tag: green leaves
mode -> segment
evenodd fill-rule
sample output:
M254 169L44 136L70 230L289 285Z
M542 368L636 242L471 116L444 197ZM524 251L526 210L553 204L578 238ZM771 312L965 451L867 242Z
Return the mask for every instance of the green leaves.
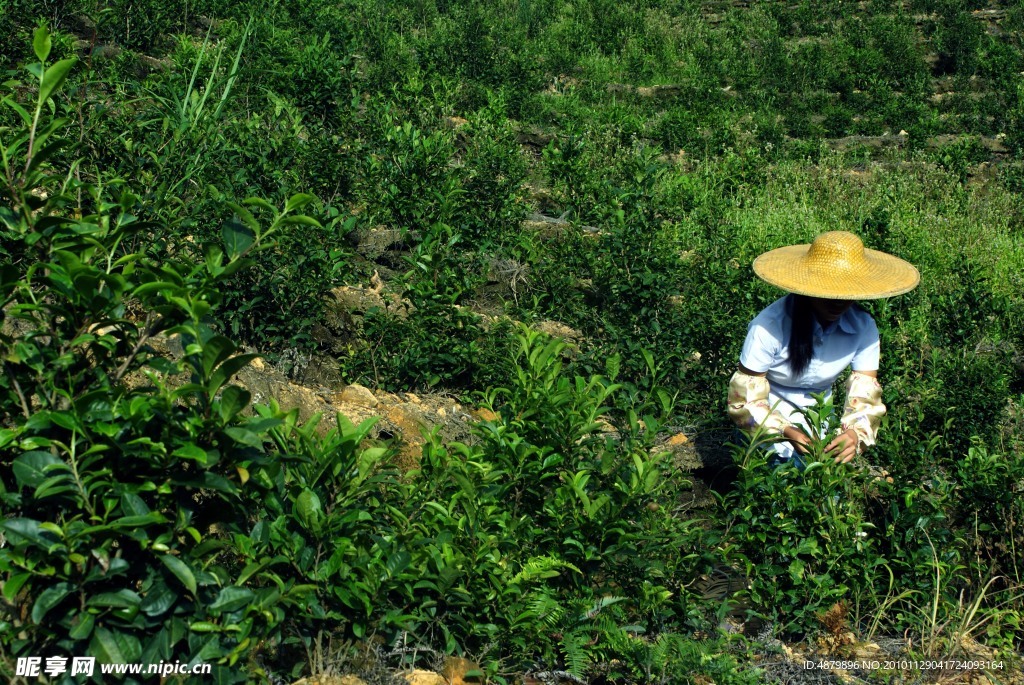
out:
M194 595L197 593L197 584L195 576L190 568L182 561L176 557L171 555L163 555L159 559L169 571Z
M278 415L243 420L252 395L229 380L257 355L240 353L232 339L210 332L208 316L228 279L267 235L236 221L223 230L226 249L199 266L137 239L139 229L151 229L158 244L164 229L139 219L152 211L122 180L89 170L79 175L79 163L55 170L51 166L65 147L64 121L48 116L47 102L56 98L74 63L73 59L29 68L41 84L34 114L6 96L21 128L4 132L2 198L11 204L0 208L0 297L3 301L3 373L0 377L0 463L8 464L8 480L0 489L5 516L0 517L0 580L7 605L26 621L14 643L11 632L0 631L0 648L19 653L43 652L54 644L110 662L139 661L143 644L155 661L238 661L256 642L273 633L285 618L278 604L305 602L309 587L280 579L270 569L285 557L248 568L247 587L236 587L231 572L218 562L231 535L262 509L267 488L251 493L237 485L252 471L262 474L262 452L267 432L284 423ZM151 346L159 335L180 341L185 354L162 356ZM32 45L42 62L53 47L46 30L39 30ZM276 226L311 200L298 195L284 212L274 211ZM241 612L245 622L223 629L208 619ZM188 626L215 625L215 640L198 640ZM192 376L171 387L166 380L184 372Z
M251 247L254 243L256 238L256 229L234 220L229 220L223 225L222 232L223 243L229 260L234 261L244 255Z
M34 31L33 38L33 48L36 55L40 62L45 62L51 52L52 42L48 29L41 25Z
M218 408L221 420L226 424L231 423L239 413L248 406L251 399L251 393L238 386L232 385L227 387L223 390Z
M72 68L77 62L77 58L69 58L55 63L45 70L41 80L39 97L41 102L46 102L53 94L56 90L60 88Z
M311 532L318 533L321 528L323 517L323 511L322 504L318 495L313 491L307 488L302 491L295 500L295 510L298 520Z
M63 462L49 451L41 451L37 450L24 453L15 459L12 466L18 484L23 487L36 488L45 481L49 473L56 467L63 466Z
M821 451L831 437L814 438L808 466L802 470L789 466L770 468L762 452L753 446L748 452L739 447L734 455L741 467L736 490L726 497L729 537L721 542L729 552L729 564L748 567L753 583L748 594L757 610L787 624L789 630L814 631L819 624L818 616L850 595L873 591L885 561L880 557L865 510L865 471L836 463ZM837 422L832 406L820 394L805 415L814 432L826 433ZM771 578L771 582L759 582L757 578Z
M66 582L62 582L47 588L41 592L33 605L31 616L32 621L37 624L41 623L48 612L60 604L65 598L69 596L74 589L73 585Z

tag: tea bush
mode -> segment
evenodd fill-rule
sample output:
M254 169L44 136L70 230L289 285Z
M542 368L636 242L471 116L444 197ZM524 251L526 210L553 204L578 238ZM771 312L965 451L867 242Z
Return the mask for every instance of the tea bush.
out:
M3 248L4 375L1 383L4 421L0 431L4 547L0 551L4 601L0 638L9 657L54 653L93 654L102 662L160 661L217 662L221 680L239 679L228 673L255 641L276 628L305 591L301 588L246 587L224 556L220 526L235 527L248 517L244 483L263 458L262 435L282 419L243 417L251 396L229 380L255 355L238 353L235 343L211 331L204 321L219 298L219 284L239 270L276 230L296 219L294 201L266 227L252 218L253 230L227 223L222 247L211 246L200 264L125 248L131 237L152 226L138 219L139 200L121 179L106 179L95 185L52 173L45 159L70 142L63 137L66 121L43 114L74 64L74 59L47 64L51 43L45 28L35 32L37 104L33 115L8 94L2 102L20 114L24 136L4 137ZM172 360L153 352L155 342L174 335L183 348L181 357ZM240 204L235 211L252 217Z
M378 639L480 657L488 677L509 682L527 669L564 668L576 677L623 682L757 681L734 642L694 641L735 604L694 593L694 578L718 564L756 571L744 596L753 610L804 637L820 631L819 615L838 605L859 637L906 633L929 656L955 650L964 631L1005 652L1019 644L1019 442L1022 334L1019 166L1020 8L975 15L984 2L917 2L899 11L883 3L716 5L638 1L584 6L538 0L508 4L353 2L235 4L0 3L8 29L0 60L12 76L40 19L53 27L47 60L80 56L61 97L38 65L28 83L6 84L0 122L5 165L0 262L5 303L2 447L4 514L2 641L5 656L55 648L217 661L225 681L275 672L301 677L320 630L370 646ZM748 321L778 295L748 269L756 254L834 228L854 230L868 245L909 259L923 272L917 291L869 307L880 328L887 422L868 458L893 480L825 466L803 474L765 471L751 456L719 509L698 513L680 504L693 499L668 459L650 451L661 433L684 426L704 457L730 429L720 403ZM244 342L268 353L333 353L344 377L399 391L431 389L482 401L499 414L463 446L430 439L417 472L397 474L364 425L327 420L306 424L229 386ZM366 312L344 341L324 334L324 294L339 284L362 285L376 271L388 293L411 306ZM583 333L567 348L476 313L480 309L529 322L553 317ZM353 237L383 228L402 238L379 255L355 253ZM533 211L566 221L536 235L521 224ZM155 354L164 337L184 341L180 356ZM487 275L500 262L514 274L497 285Z
M877 530L870 522L864 508L864 495L870 481L866 472L854 466L835 464L823 451L838 431L821 431L822 438L812 438L811 452L804 458L808 466L801 470L790 465L773 469L768 467L763 436L758 436L747 446L736 446L740 472L736 490L726 496L728 516L721 545L733 556L729 561L742 564L746 575L754 580L749 595L754 610L770 618L784 630L813 631L820 624L821 616L837 603L845 606L879 586L886 560L877 550ZM814 432L836 423L832 404L821 400L805 413Z

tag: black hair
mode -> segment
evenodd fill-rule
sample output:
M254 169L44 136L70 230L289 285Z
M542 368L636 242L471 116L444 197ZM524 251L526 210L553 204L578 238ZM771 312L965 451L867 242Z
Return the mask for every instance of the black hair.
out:
M788 297L787 308L791 318L791 333L789 343L789 361L794 378L801 376L806 370L813 356L814 313L811 304L810 297L791 293Z
M787 310L791 318L791 323L789 347L789 360L792 373L794 378L801 376L806 370L813 356L813 340L815 321L815 314L811 305L812 297L791 293L786 304ZM852 310L866 311L858 302L854 302L850 305Z

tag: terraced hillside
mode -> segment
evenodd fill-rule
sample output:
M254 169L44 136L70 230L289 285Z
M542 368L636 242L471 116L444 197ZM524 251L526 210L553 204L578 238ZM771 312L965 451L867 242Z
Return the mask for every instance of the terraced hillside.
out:
M844 669L845 682L1020 681L1024 527L1024 7L1020 2L875 2L627 0L259 0L0 0L0 560L0 674L23 685L28 657L91 654L113 662L213 663L218 683L361 677L374 685L464 656L458 679L505 683L679 683L838 682L838 674L802 667L804 659L862 659L896 666ZM724 397L750 319L782 294L752 274L756 255L840 228L919 267L921 286L901 297L865 303L880 328L885 419L877 444L852 466L768 470L758 452L735 445ZM985 663L956 673L920 663Z

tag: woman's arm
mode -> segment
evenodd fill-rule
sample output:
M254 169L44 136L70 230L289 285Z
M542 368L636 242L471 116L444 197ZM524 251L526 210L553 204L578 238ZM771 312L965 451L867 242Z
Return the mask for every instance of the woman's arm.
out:
M877 379L877 370L853 370L846 384L846 401L841 423L844 433L830 444L830 449L845 437L842 451L843 461L848 461L861 449L875 444L877 432L882 417L887 412L881 398L882 389ZM852 450L853 454L847 454Z
M730 381L728 407L729 415L737 426L748 433L752 433L762 426L769 435L780 435L791 441L801 454L808 452L805 446L809 441L809 437L779 412L771 407L769 400L770 387L766 377L766 372L755 372L740 364Z

